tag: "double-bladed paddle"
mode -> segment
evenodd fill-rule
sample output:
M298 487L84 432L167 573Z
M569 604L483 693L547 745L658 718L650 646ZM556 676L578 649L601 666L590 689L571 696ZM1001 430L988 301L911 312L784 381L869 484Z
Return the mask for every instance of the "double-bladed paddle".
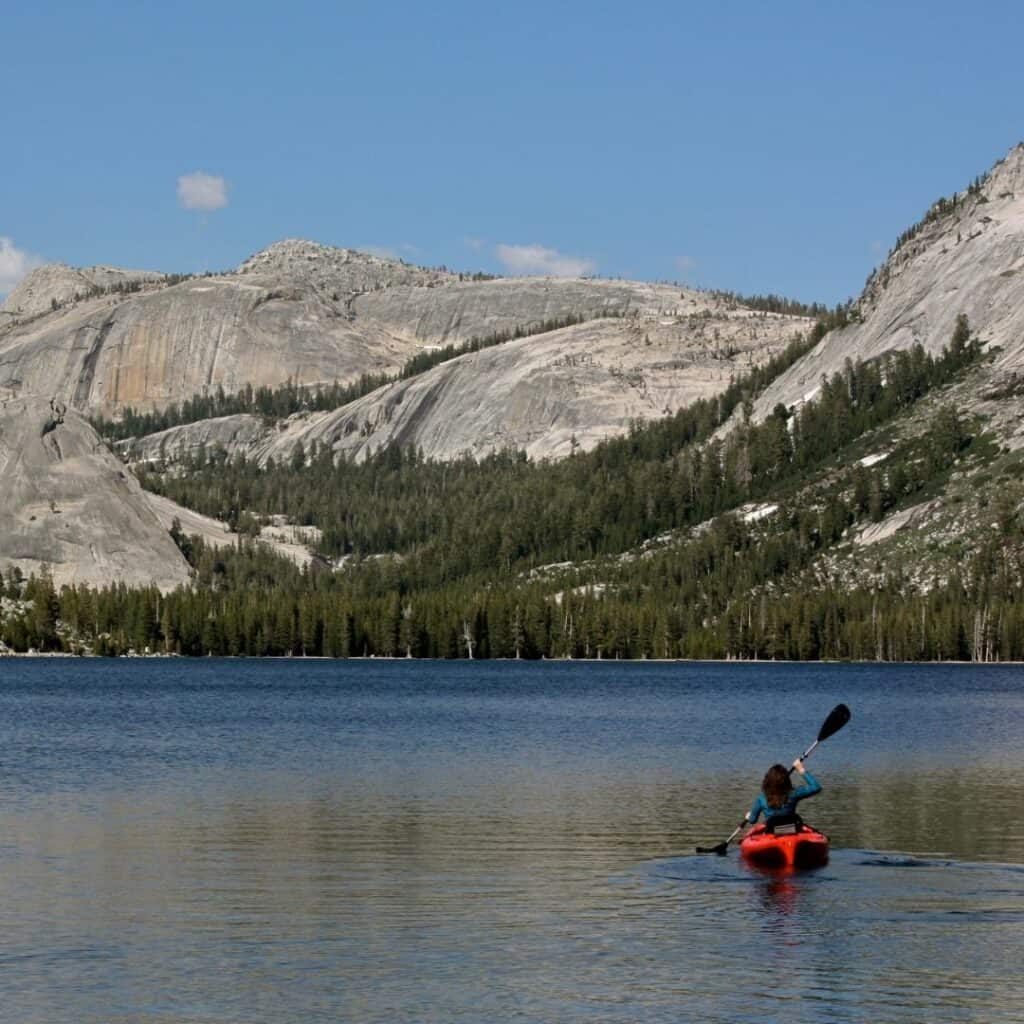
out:
M836 733L846 725L851 716L850 710L846 705L841 703L831 711L822 725L816 740L801 756L800 760L806 759L820 743ZM746 816L732 833L725 841L709 848L697 847L696 852L700 854L714 853L723 857L726 853L729 845L741 831L747 823ZM788 771L793 772L792 766Z

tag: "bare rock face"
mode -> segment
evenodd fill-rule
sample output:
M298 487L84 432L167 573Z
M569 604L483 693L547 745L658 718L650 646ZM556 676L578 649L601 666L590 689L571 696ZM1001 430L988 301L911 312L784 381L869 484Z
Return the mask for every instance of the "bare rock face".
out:
M234 273L175 281L164 276L100 268L79 271L58 264L38 269L9 296L0 313L0 394L52 394L80 411L112 417L129 405L143 412L221 389L230 394L248 386L277 387L290 379L303 384L347 382L363 375L396 370L420 348L370 321L356 323L351 301L362 292L396 283L431 286L452 276L362 254L306 242L286 241L253 256Z
M229 452L248 452L264 445L271 433L261 417L247 413L203 420L170 428L141 438L133 438L116 442L112 448L130 462L158 462L179 463L203 450L211 451L220 447Z
M846 358L868 360L888 351L906 349L919 342L934 355L949 343L958 314L967 315L973 334L988 345L1002 348L996 366L1006 374L1024 371L1024 144L1015 147L980 183L980 187L957 194L956 200L937 203L916 230L911 230L869 281L857 306L862 321L829 333L811 353L788 371L757 401L753 415L763 419L779 401L791 406L815 394L821 377L841 371Z
M81 416L58 402L28 397L0 402L0 568L16 565L27 575L49 567L56 585L82 583L100 587L117 581L132 585L155 585L167 591L189 580L189 567L156 516L135 478L110 452Z
M562 452L574 432L581 443L620 430L629 417L662 415L695 395L715 392L690 354L710 333L726 339L739 312L714 296L672 286L608 280L536 278L482 280L310 242L288 240L256 254L231 273L181 281L140 272L54 266L36 270L0 307L0 395L52 394L73 408L111 418L129 406L144 412L199 395L284 384L349 383L366 374L395 374L412 356L441 346L506 334L573 317L621 319L618 329L604 321L597 336L575 331L544 341L516 342L394 387L338 417L343 433L330 441L348 450L402 436L440 453L461 446L483 451L505 441L547 454ZM760 399L753 414L764 417L779 401L792 405L813 394L822 375L840 370L846 358L867 359L920 342L934 353L949 341L957 315L964 312L981 340L1001 347L1000 368L1007 373L1024 371L1024 147L1016 147L979 185L932 209L924 222L906 236L865 288L854 325L832 333ZM399 397L425 394L442 380L452 397L472 364L501 376L463 392L461 405L424 398L414 427L396 412ZM652 352L614 356L617 335L626 348L637 321L650 337ZM807 324L794 318L760 338L766 354L782 335ZM672 342L662 328L682 324L689 337ZM450 421L444 429L430 427L430 408ZM571 361L585 356L596 362L585 374ZM525 403L515 396L530 380L534 391ZM551 440L540 440L536 423L549 423ZM694 321L703 319L703 340Z
M701 398L720 394L733 378L768 358L809 325L804 319L736 310L716 316L640 316L597 320L505 343L449 360L416 377L391 384L335 411L298 414L270 428L255 416L229 416L189 424L117 445L129 461L180 461L202 447L243 454L262 463L290 458L299 444L307 450L324 445L355 460L389 444L417 447L429 458L448 459L467 453L477 457L506 448L523 449L534 458L561 457L627 431L632 422L662 417Z
M588 319L632 314L678 316L699 313L722 314L728 305L710 294L673 286L624 281L582 278L512 278L483 281L446 281L444 286L413 287L398 285L362 294L353 301L356 314L378 323L394 334L437 345L454 344L565 319L572 316Z
M420 448L427 458L450 459L466 453L478 457L510 447L524 450L530 458L561 458L576 450L588 451L605 439L627 433L631 423L666 417L701 397L711 397L724 391L734 377L765 360L808 325L796 317L754 315L744 310L708 322L702 319L642 317L604 319L481 350L444 363L421 376L389 386L332 413L295 418L256 455L260 460L287 458L298 440L308 449L316 442L356 458L393 443Z
M375 331L356 331L338 304L305 286L260 283L258 279L233 275L221 278L199 278L127 298L104 297L81 303L69 312L52 314L0 336L0 387L16 393L53 392L79 411L110 416L128 406L147 411L221 388L230 394L245 387L278 386L290 378L303 383L343 381L398 367L408 358L409 347Z
M531 458L565 457L575 449L589 450L605 439L625 433L632 422L658 418L725 389L733 377L765 359L806 324L787 317L755 318L745 312L731 321L716 321L716 339L699 335L695 324L641 319L596 321L489 348L440 365L423 375L390 386L334 412L294 417L254 455L261 461L289 457L299 441L307 449L323 444L356 459L389 444L416 447L428 458L449 459L466 453L478 457L507 448L524 449Z
M234 273L183 280L103 268L77 270L57 265L38 269L9 298L0 315L0 394L52 394L80 411L112 418L129 405L139 411L157 410L198 395L280 385L290 379L301 384L351 383L365 374L396 373L413 356L432 348L521 331L534 331L544 324L572 317L628 316L727 316L728 304L713 296L672 286L619 281L541 278L481 280L309 242L280 241L245 261Z
M127 270L103 266L76 269L63 264L51 264L32 271L8 296L0 306L0 325L7 321L30 319L76 301L81 301L96 292L111 291L131 285L138 286L165 281L165 275L156 272Z
M188 537L198 536L208 545L218 548L234 548L238 542L238 535L231 532L227 523L198 513L177 504L166 497L146 492L145 496L153 511L166 530L172 529L176 520L181 531ZM309 544L319 539L320 531L315 527L306 527L263 525L255 540L277 554L289 559L299 566L306 566L318 561Z

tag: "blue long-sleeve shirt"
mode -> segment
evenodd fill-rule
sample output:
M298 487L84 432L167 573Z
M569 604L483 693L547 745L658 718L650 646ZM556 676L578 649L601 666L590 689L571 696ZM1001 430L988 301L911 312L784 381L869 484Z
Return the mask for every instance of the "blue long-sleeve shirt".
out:
M787 801L783 806L775 808L769 806L763 793L759 794L752 808L747 817L751 823L757 822L763 811L767 821L776 816L795 813L797 803L802 800L815 795L821 791L822 787L809 771L805 770L803 784L791 792Z

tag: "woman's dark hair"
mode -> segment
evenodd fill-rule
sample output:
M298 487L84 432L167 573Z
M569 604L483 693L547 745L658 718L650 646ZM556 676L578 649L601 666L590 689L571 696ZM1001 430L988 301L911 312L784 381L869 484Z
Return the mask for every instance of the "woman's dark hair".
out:
M762 789L769 807L774 808L780 808L784 806L793 788L789 772L783 764L774 764L765 774L762 785Z

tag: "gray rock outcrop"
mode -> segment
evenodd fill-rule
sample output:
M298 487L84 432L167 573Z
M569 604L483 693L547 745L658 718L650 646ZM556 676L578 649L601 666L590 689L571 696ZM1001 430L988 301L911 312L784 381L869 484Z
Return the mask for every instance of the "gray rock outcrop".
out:
M146 495L126 467L111 453L84 419L58 402L30 397L0 401L0 569L15 565L26 575L48 568L56 585L82 583L98 587L117 582L133 585L155 585L167 591L189 580L189 566L149 505Z
M507 448L524 449L531 458L565 457L575 449L589 450L605 439L625 433L633 422L661 418L701 398L721 393L735 376L779 350L800 325L789 318L754 318L745 311L731 320L717 319L714 340L686 321L598 320L482 350L442 364L417 377L388 386L334 412L295 416L252 454L260 461L288 459L298 442L308 451L317 444L358 459L390 444L419 448L427 458L448 459L467 453L476 457Z
M217 278L200 278L130 296L107 295L82 302L0 333L0 387L14 393L53 393L82 412L112 416L129 405L143 412L218 390L233 393L247 385L275 387L290 379L305 383L342 381L400 366L410 354L410 346L376 330L356 331L344 314L344 308L310 287L260 281L256 276L234 275Z
M180 531L189 538L198 536L205 544L218 548L235 548L239 540L238 534L230 532L228 524L184 507L163 496L147 492L145 496L151 508L164 528L169 531L177 520ZM319 531L314 527L279 527L267 525L262 527L256 538L257 542L300 566L306 566L317 560L308 542L319 537Z
M367 374L395 374L414 355L449 344L537 327L572 316L725 317L730 305L717 297L673 286L586 279L537 278L481 280L309 242L285 240L248 259L234 272L179 281L165 276L98 268L80 271L57 265L35 270L0 309L0 394L49 394L90 415L115 416L129 406L139 411L157 410L193 397L293 382L312 385L351 382Z
M143 285L159 284L166 280L166 275L157 272L128 270L104 266L74 268L58 263L40 267L28 274L0 305L0 327L5 321L26 320L52 312L57 308L92 297L99 292L115 292L133 286L140 290Z
M114 443L113 449L130 462L158 462L179 463L203 449L208 452L220 447L229 453L250 452L265 445L272 432L260 417L248 413L207 419L175 427L139 438L132 438Z
M523 449L534 458L561 457L627 431L631 423L665 416L699 399L721 393L732 379L780 350L791 337L808 327L806 320L734 309L712 317L643 315L597 320L509 342L447 361L418 376L391 384L337 410L299 414L270 427L256 416L239 415L199 421L117 445L129 461L179 461L203 447L242 454L261 463L290 458L297 446L325 446L356 460L390 443L416 447L428 458L448 459L466 453L479 457L506 448Z
M398 285L361 294L353 301L356 315L376 323L396 335L433 345L456 344L501 333L511 333L518 327L530 327L575 316L587 319L632 314L651 316L684 316L693 313L723 314L728 304L709 294L672 286L618 280L526 277L475 281L446 280L445 287L413 287Z
M841 371L846 358L866 360L919 343L934 355L950 342L958 314L967 315L973 334L989 345L1001 348L996 367L1005 374L1024 372L1024 144L1016 146L980 183L980 187L957 194L956 201L938 203L869 280L856 308L861 321L829 333L820 344L769 388L755 405L754 417L766 417L779 401L791 406L812 397L822 377Z

